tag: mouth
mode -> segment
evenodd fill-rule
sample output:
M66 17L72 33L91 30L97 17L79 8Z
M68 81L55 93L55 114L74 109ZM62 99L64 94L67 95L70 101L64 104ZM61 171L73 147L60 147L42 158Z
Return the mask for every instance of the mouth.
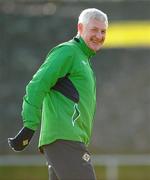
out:
M102 45L104 43L104 39L103 38L99 40L100 39L91 38L91 42L97 45Z

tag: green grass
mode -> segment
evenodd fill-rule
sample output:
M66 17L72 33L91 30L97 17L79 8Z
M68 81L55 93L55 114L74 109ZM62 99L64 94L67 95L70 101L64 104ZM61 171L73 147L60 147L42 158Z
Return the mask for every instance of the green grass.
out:
M105 167L100 166L102 167L98 166L96 166L95 169L97 180L106 180Z
M6 167L0 167L0 180L48 180L48 176L47 167L35 167L31 166L23 167L13 166L10 166ZM119 167L119 169L118 180L150 180L150 166L121 166L123 167ZM106 180L106 169L107 168L103 167L96 166L95 168L97 179L98 180Z
M48 176L47 167L35 167L31 166L30 168L30 166L26 167L9 166L7 167L0 167L0 180L48 180Z
M119 180L150 180L150 166L130 166L130 168L127 166L122 166L124 167L120 167L119 170Z

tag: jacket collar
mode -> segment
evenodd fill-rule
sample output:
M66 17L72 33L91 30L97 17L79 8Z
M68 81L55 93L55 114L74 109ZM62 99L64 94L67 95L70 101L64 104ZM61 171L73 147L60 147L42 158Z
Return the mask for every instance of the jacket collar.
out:
M73 38L73 39L79 47L84 53L88 58L90 58L96 54L96 52L89 48L86 44L82 38L83 37L77 36Z

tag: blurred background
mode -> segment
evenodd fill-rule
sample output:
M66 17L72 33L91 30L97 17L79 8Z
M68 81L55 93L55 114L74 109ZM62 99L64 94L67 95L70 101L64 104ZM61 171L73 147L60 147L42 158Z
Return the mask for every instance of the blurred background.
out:
M103 48L92 60L92 64L96 75L97 83L97 108L92 139L91 143L89 148L93 155L93 160L98 180L150 180L150 92L150 12L150 0L55 0L18 0L14 1L0 0L0 180L6 180L10 179L17 180L22 180L27 179L34 180L45 180L48 178L47 169L44 157L39 153L37 147L38 143L39 129L36 133L30 146L24 151L20 153L15 153L10 150L7 144L7 137L13 137L19 131L22 126L21 113L22 99L25 93L25 88L28 83L45 58L50 49L56 45L65 41L69 40L76 35L78 16L83 9L93 7L100 9L108 15L109 21L109 27L106 42Z

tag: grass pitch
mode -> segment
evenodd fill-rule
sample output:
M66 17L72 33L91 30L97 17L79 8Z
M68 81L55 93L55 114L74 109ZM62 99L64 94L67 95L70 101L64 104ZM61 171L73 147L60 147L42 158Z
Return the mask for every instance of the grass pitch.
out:
M48 180L48 174L47 167L41 166L43 167L23 166L20 167L16 166L10 166L6 167L0 167L0 180L40 180ZM150 166L123 166L118 168L119 172L118 177L119 178L115 180L150 180ZM106 172L107 172L105 167L101 167L97 166L95 168L97 179L98 180L107 180L106 177L107 177Z

